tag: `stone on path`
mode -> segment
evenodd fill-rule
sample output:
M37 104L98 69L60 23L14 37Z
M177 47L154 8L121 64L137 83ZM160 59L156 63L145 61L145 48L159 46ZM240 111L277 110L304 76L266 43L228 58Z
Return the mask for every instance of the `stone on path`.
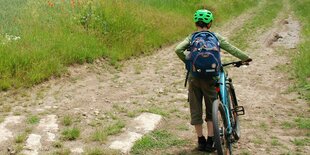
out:
M112 145L108 146L112 149L116 149L121 151L123 153L128 153L134 144L134 142L140 139L143 135L135 132L126 131L126 132L119 136L120 137L122 137L121 140L116 140L110 144Z
M22 153L26 155L38 155L38 151L42 146L40 142L41 138L41 136L36 134L30 134L26 142L26 146L24 147L24 151Z
M47 115L45 118L41 119L39 124L38 128L42 130L47 134L48 138L47 140L50 141L55 141L56 135L54 134L58 131L57 116L55 115Z
M76 154L80 154L84 153L84 150L81 148L75 148L71 149L71 152Z
M3 121L0 125L0 143L5 141L8 140L8 139L13 137L13 133L8 129L5 127L9 124L17 124L21 122L21 118L23 117L20 116L9 116L5 118L4 123Z
M123 153L129 153L131 149L135 142L136 141L140 139L144 134L148 133L156 128L156 127L161 120L162 118L162 116L156 114L148 113L142 113L142 114L135 118L129 125L130 125L125 132L120 135L117 137L115 139L110 145L109 147L112 149L116 149L121 151Z
M41 138L44 139L45 139L50 142L55 141L56 135L55 135L58 130L57 117L56 115L48 115L41 119L37 128L37 132L39 133L35 134L33 133L29 135L28 139L26 140L26 144L22 153L28 155L38 155L40 150L42 146L41 142Z
M148 113L142 113L142 114L135 118L134 121L135 123L133 124L136 124L135 127L137 130L141 130L142 134L145 134L155 129L156 126L160 121L162 117L160 115Z

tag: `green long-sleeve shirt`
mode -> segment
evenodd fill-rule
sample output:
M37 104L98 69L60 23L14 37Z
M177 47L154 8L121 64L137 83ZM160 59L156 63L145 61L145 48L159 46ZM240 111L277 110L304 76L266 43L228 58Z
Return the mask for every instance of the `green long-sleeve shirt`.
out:
M214 33L218 39L220 44L220 48L223 49L232 55L244 61L250 58L248 56L243 52L239 49L231 44L220 35L218 33ZM190 44L190 41L192 37L192 34L190 35L184 39L181 43L176 46L175 51L179 58L184 62L185 62L185 58L187 53L186 53L185 49L186 50Z

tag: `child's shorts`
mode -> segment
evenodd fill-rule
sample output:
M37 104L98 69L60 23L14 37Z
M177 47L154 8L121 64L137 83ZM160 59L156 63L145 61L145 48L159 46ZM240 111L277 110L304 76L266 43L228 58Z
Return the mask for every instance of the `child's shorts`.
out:
M196 125L203 124L203 118L202 120L203 114L203 110L202 101L203 97L205 102L206 116L205 121L212 121L212 105L213 101L217 99L217 94L215 88L215 81L213 80L197 79L199 78L190 77L189 80L189 95L190 112L191 116L191 123L192 125Z

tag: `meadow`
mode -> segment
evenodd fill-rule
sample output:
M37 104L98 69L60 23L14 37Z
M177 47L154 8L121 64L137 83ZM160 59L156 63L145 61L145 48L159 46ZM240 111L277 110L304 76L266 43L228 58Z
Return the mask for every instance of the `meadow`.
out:
M90 1L82 0L51 0L47 1L43 0L12 0L8 1L4 0L0 0L0 90L5 90L23 87L29 87L54 77L58 77L64 74L70 65L75 64L91 63L98 58L105 58L108 63L117 66L118 62L124 60L149 53L159 48L176 42L192 32L194 28L192 21L192 16L195 11L200 8L208 8L214 12L216 21L215 27L238 15L257 4L259 0L250 0L246 1L238 0L232 0L228 1L218 0L207 3L210 1L186 0L112 0L94 0Z

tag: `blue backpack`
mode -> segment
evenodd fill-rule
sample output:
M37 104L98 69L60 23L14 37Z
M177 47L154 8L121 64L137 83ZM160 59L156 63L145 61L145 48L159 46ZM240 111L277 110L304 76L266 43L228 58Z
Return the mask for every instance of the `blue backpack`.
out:
M214 77L219 75L219 72L221 65L220 48L218 39L215 35L214 33L207 31L200 31L202 32L197 32L193 34L191 40L189 48L190 53L189 54L186 58L186 69L195 77L206 79L213 79Z

